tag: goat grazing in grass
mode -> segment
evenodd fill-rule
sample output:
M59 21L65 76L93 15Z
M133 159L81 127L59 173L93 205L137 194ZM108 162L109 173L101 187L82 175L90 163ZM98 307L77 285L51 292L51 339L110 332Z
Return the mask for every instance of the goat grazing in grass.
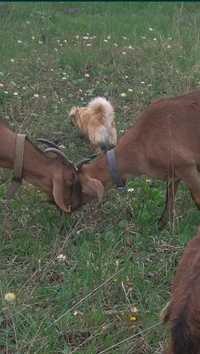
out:
M141 115L134 126L128 129L126 133L121 137L116 147L112 150L112 164L108 158L110 152L108 152L91 163L79 166L77 174L80 181L82 190L81 199L76 205L79 206L88 202L95 198L101 199L104 193L104 189L112 184L113 176L116 177L116 170L121 181L125 182L129 176L136 176L145 175L167 181L166 204L160 221L163 225L167 218L173 218L175 198L178 186L181 180L187 185L191 192L194 201L199 208L200 206L200 181L199 177L200 163L200 90L192 93L172 98L162 99L151 104ZM115 165L113 174L113 164ZM75 209L73 205L71 209Z
M200 228L198 233L188 244L185 249L182 257L178 266L175 278L173 282L171 298L170 302L165 312L164 319L163 317L164 322L168 322L170 330L170 342L165 354L200 354Z
M49 195L50 199L61 209L66 212L70 212L71 204L71 194L73 190L73 199L75 207L76 205L76 196L78 192L78 199L79 197L79 182L76 176L76 170L72 163L66 160L61 151L54 146L43 152L32 144L25 136L22 142L19 153L21 156L18 163L21 164L21 174L20 179L23 179L32 184L38 187ZM15 169L18 152L17 144L20 143L20 135L15 133L8 128L4 122L0 121L0 167L12 169ZM53 158L49 156L50 151L55 156Z

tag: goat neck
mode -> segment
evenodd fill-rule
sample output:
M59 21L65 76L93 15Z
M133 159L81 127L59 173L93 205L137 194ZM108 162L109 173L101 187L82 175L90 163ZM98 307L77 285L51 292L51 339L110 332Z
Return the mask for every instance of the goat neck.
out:
M142 174L145 169L145 165L142 161L144 160L142 152L138 148L139 144L137 144L137 139L133 140L133 136L135 133L133 128L129 132L122 136L118 144L115 149L117 162L118 172L121 178L126 181L129 176L137 176ZM112 178L106 155L102 155L102 156L92 163L83 165L81 169L82 174L85 174L92 178L94 178L98 180L102 183L104 187L110 187L112 184ZM130 134L131 139L127 139L129 134Z
M39 187L43 190L47 192L51 192L51 174L52 176L51 160L47 156L34 146L33 146L31 142L26 139L25 142L24 154L23 169L23 178L28 182ZM0 123L0 167L12 169L14 168L15 155L16 141L16 134L6 127Z

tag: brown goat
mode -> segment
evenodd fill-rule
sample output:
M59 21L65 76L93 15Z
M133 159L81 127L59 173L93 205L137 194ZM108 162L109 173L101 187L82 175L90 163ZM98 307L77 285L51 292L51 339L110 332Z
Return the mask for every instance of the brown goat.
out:
M198 233L188 244L179 263L172 288L171 300L166 312L164 319L164 322L169 322L170 332L170 343L165 353L168 354L200 354L200 228Z
M175 197L180 180L185 182L190 190L194 201L199 208L200 206L200 181L199 177L200 161L200 91L195 92L173 98L168 98L157 101L151 104L141 115L134 126L130 128L120 139L115 149L119 173L125 182L129 176L134 176L145 175L162 179L167 181L166 204L160 222L164 224L167 216L173 218ZM83 164L79 169L79 177L82 187L82 205L95 198L102 198L105 187L109 187L112 183L112 179L106 156L104 155L95 161L89 164Z
M26 137L24 149L23 170L23 179L32 184L38 187L43 191L47 193L52 201L54 201L59 208L66 212L71 212L71 192L73 191L73 206L79 203L80 196L79 186L80 188L79 182L76 177L76 171L73 165L61 156L56 154L56 158L51 158L45 153L35 147ZM16 151L16 140L17 134L12 131L0 120L0 167L12 169L14 168L15 155Z

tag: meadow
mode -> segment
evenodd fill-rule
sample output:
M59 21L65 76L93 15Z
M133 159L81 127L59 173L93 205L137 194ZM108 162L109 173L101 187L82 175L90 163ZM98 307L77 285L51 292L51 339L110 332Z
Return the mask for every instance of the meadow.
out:
M175 229L168 225L160 232L157 222L164 206L165 186L162 182L143 177L128 180L128 193L120 193L114 188L107 193L102 203L89 205L70 216L64 216L53 206L46 202L46 196L35 188L24 183L11 205L9 230L3 229L5 213L4 207L6 192L12 177L11 171L0 170L0 236L1 240L0 255L0 354L104 354L161 354L167 338L167 331L160 322L159 313L169 299L171 282L184 247L195 233L200 222L200 214L191 199L189 191L182 185L177 197ZM118 134L123 134L134 122L151 101L162 97L173 96L194 90L200 86L200 4L195 2L53 2L1 2L0 7L0 112L3 119L7 120L11 128L19 132L25 132L34 143L38 137L46 137L61 145L69 159L76 162L92 153L87 141L80 138L79 133L70 123L68 113L73 105L85 105L94 96L105 96L111 100L115 108ZM15 303L7 303L4 295L9 292L17 294Z

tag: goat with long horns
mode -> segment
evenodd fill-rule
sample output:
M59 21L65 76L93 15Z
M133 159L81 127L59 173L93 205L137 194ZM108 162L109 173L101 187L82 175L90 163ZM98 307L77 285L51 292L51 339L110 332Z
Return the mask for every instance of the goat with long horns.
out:
M71 208L77 208L80 203L80 183L77 177L76 167L66 158L63 152L59 149L57 145L45 139L40 139L40 142L45 143L48 147L44 152L35 146L23 135L17 134L9 129L5 123L1 121L0 124L0 167L14 169L15 177L19 182L23 179L32 184L38 187L43 191L47 193L51 201L52 201L62 210L67 213L71 212Z

